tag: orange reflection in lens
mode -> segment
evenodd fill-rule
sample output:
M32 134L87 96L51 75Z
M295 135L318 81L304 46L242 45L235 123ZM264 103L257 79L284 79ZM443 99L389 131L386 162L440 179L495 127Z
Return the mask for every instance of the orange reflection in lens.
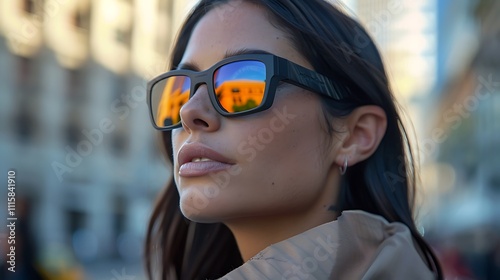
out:
M163 127L179 123L180 121L180 110L183 105L188 101L189 97L190 87L189 89L190 82L190 78L186 76L179 76L177 77L171 77L167 79L163 88L160 101L158 105L157 118L156 117L157 126ZM160 88L157 90L161 90L161 84L156 85Z
M245 111L258 107L262 102L265 89L265 82L248 80L238 80L234 81L227 81L222 83L216 90L217 97L222 107L228 112L233 113Z

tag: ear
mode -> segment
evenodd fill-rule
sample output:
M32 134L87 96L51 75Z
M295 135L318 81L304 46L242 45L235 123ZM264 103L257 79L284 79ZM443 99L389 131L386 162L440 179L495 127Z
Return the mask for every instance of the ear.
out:
M372 105L358 107L345 118L343 131L346 131L340 136L342 142L337 152L336 162L339 166L343 166L346 159L347 159L348 165L351 166L368 158L374 153L381 141L386 131L387 123L387 118L385 113L381 107Z

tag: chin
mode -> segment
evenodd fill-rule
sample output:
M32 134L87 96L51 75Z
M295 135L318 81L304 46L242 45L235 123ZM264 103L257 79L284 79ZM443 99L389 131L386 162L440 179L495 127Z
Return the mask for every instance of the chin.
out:
M181 204L181 211L184 217L185 217L191 221L199 223L214 223L221 222L221 219L216 215L210 215L209 213L202 211L191 208L193 207L188 207L184 206L184 208Z
M245 210L239 205L235 205L223 199L217 200L210 200L208 204L196 204L192 203L196 200L192 200L189 198L185 197L181 198L180 205L180 209L183 216L190 220L194 222L201 223L224 223L229 220L233 220L239 218L253 216L252 211Z
M190 221L198 223L215 223L216 221L212 219L209 218L211 217L206 217L206 215L195 214L192 212L187 212L181 208L181 211L184 217Z
M185 194L181 196L180 205L180 209L184 217L194 222L203 223L210 223L221 222L220 216L224 213L220 213L222 209L215 201L208 199L204 196L200 195L197 195L197 192L190 192L189 195Z

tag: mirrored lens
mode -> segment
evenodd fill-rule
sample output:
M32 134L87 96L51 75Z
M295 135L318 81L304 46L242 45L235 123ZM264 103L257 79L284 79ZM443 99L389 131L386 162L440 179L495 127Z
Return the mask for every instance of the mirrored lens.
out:
M222 66L215 71L213 78L216 96L220 105L226 112L233 113L248 111L261 105L263 100L266 86L266 67L264 63L259 61L237 61Z
M172 76L160 81L155 84L152 89L151 103L152 105L152 111L155 123L159 127L166 127L180 123L180 108L188 101L190 94L191 79L186 76Z

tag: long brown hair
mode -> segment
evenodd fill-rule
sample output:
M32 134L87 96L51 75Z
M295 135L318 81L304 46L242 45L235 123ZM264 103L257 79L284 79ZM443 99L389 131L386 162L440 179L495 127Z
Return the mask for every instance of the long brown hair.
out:
M246 0L264 7L270 14L272 19L277 26L288 33L294 45L309 62L317 72L342 82L349 91L350 97L340 102L324 98L322 103L326 120L331 122L332 118L347 115L361 105L376 105L382 108L387 116L387 131L375 153L366 160L351 167L342 179L337 211L356 209L365 211L382 216L389 222L401 222L408 226L419 249L424 255L429 268L435 272L439 279L443 278L438 260L430 247L418 232L412 216L415 188L415 164L409 141L397 109L380 55L371 38L360 24L324 0ZM228 228L222 224L199 224L186 220L180 211L177 189L172 181L158 199L148 227L146 243L146 265L149 278L159 277L163 279L209 279L221 277L243 263L234 238ZM229 1L225 0L201 0L188 17L181 29L171 57L171 70L180 62L194 27L203 16L214 8ZM170 133L165 132L162 136L167 155L172 160Z

